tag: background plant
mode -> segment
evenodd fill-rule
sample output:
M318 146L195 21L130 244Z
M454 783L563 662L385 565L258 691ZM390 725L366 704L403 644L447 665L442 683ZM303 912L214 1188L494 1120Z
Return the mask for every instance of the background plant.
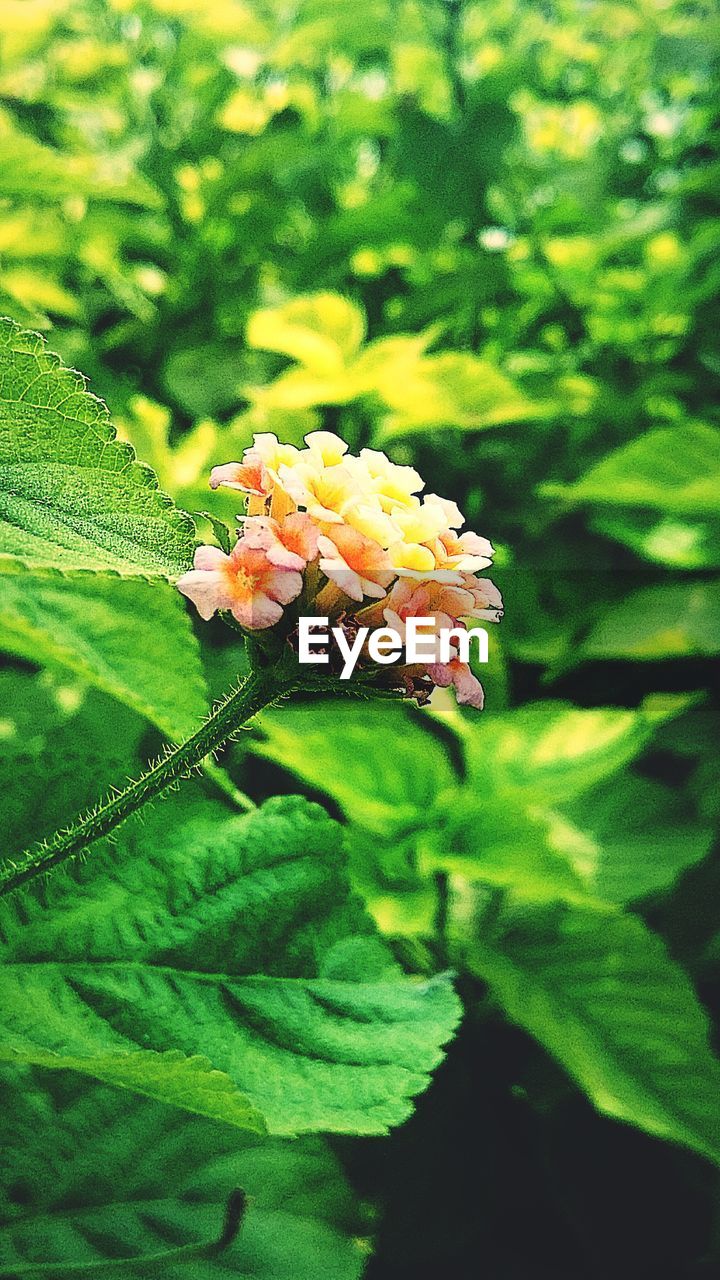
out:
M204 1262L209 1274L354 1275L364 1266L372 1205L383 1214L369 1276L417 1274L421 1264L449 1274L700 1274L718 1264L713 1210L718 1154L718 1069L707 1036L718 998L716 687L718 620L717 228L717 16L714 6L447 2L269 5L8 0L0 15L0 309L27 328L49 328L49 346L90 376L124 435L208 541L207 510L231 523L235 501L206 491L207 467L237 455L259 429L296 441L319 424L413 464L494 540L507 617L492 642L487 711L473 721L438 701L431 715L380 704L297 705L269 711L220 762L84 863L13 899L2 917L6 1009L14 1014L7 1082L10 1164L2 1261L94 1261L216 1238L234 1184L253 1197L230 1258ZM13 857L195 730L211 703L242 674L238 638L218 624L194 629L164 574L182 571L195 535L113 445L88 467L86 436L63 429L64 395L50 379L32 445L19 454L17 394L4 374L2 644L5 857ZM384 1041L382 1104L342 1076L346 1058L371 1053L372 1032L343 1047L325 1113L278 1074L288 1114L277 1113L218 1057L215 1040L265 1029L252 1046L259 1076L272 1080L265 1055L293 1037L281 991L324 980L341 985L349 1014L383 985L382 1008L399 1019ZM392 1138L284 1138L288 1132L374 1134L404 1118L455 1019L453 999L434 975L456 970L465 1021L417 1115ZM245 818L237 808L292 789L320 801L344 826L350 877L374 921L349 902L337 830L300 801L276 801ZM91 505L94 528L57 539L59 498ZM194 973L221 974L228 1022L212 1022ZM444 995L441 1016L417 1021L410 973ZM120 973L138 989L122 1014L111 986ZM327 1028L301 1016L325 1048ZM80 1171L61 1154L82 1147ZM288 855L274 868L257 851ZM144 1061L128 1060L129 1034Z

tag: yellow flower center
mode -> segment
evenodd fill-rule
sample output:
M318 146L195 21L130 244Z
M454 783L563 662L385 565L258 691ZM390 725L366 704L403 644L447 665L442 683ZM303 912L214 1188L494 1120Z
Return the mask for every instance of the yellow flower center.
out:
M239 591L243 594L253 594L257 580L255 576L250 574L243 566L236 571L236 578Z

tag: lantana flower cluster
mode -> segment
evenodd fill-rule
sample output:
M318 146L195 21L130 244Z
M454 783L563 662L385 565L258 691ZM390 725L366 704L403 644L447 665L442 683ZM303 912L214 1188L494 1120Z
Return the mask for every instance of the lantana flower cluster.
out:
M394 628L402 636L409 617L432 619L432 631L464 626L469 619L498 620L502 615L502 598L491 581L479 575L492 563L493 549L487 539L473 532L460 532L465 519L455 503L430 492L420 496L425 484L415 468L394 463L382 452L364 447L355 457L343 440L331 432L315 431L306 436L304 449L280 442L274 434L257 434L241 460L214 467L210 477L211 488L227 487L247 494L247 511L241 515L237 541L228 555L215 546L199 546L192 569L178 581L179 590L192 600L202 618L210 619L216 611L228 611L245 630L256 632L279 626L289 606L308 614L324 616L351 629L362 625ZM455 651L449 662L394 666L393 682L416 698L436 686L454 685L458 701L480 708L484 698L481 684Z

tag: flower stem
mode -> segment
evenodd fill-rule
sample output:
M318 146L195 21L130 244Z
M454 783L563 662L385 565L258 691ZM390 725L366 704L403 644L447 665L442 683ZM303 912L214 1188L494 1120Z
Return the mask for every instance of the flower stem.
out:
M163 758L122 791L116 791L94 809L34 848L26 851L16 859L8 859L0 868L0 897L5 896L83 851L87 846L110 833L130 815L196 769L206 757L223 745L249 719L280 696L293 691L293 684L279 682L277 670L269 669L254 672L212 712L197 732L183 743L169 748Z

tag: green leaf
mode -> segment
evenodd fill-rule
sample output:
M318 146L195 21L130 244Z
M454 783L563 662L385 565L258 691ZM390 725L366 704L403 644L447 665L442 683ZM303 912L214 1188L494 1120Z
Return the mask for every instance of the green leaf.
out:
M430 933L437 905L435 884L418 868L417 848L420 832L431 823L446 792L453 788L456 778L443 738L432 733L429 718L411 714L406 708L390 703L367 703L335 700L285 706L280 712L267 711L258 719L263 738L249 741L250 749L293 773L311 788L331 796L351 823L346 836L353 885L384 934L413 936Z
M647 510L598 508L592 513L589 523L592 529L627 546L647 559L676 569L720 568L720 519L665 515Z
M556 497L568 503L590 505L593 509L592 524L599 532L624 543L648 559L679 568L718 567L720 557L720 430L699 422L655 429L609 454L571 485L545 484L539 489L545 496Z
M437 327L414 336L396 335L376 340L361 351L365 330L364 313L354 304L336 293L319 293L253 313L247 328L248 345L283 354L297 361L299 365L280 374L269 386L248 389L247 393L259 406L296 409L325 404L346 404L363 396L375 396L391 412L380 427L381 438L447 425L472 430L548 416L549 409L529 401L504 374L488 361L466 352L447 352L427 357L425 349L437 336Z
M9 113L2 111L0 115L0 196L35 200L45 206L49 200L63 200L69 197L85 196L116 202L122 202L156 209L162 207L163 201L157 189L142 176L132 170L125 157L117 154L102 156L96 154L78 155L65 154L45 145L18 128Z
M660 707L656 716L650 709L637 711L618 708L577 708L568 703L555 700L530 704L501 715L486 714L466 723L465 741L470 781L484 793L503 798L508 802L540 805L546 807L569 800L619 770L637 755L650 738L657 720L665 718L666 710Z
M593 895L563 848L555 848L549 838L549 819L538 810L523 807L517 800L512 803L493 794L478 796L469 788L459 792L449 807L447 822L431 835L420 839L420 869L428 874L441 871L472 883L506 891L522 901L583 903Z
M274 411L295 413L324 405L346 405L358 398L368 388L359 380L354 367L333 375L318 375L302 367L294 367L281 374L266 387L245 387L244 392L262 414L270 414Z
M72 569L113 570L124 575L176 577L191 565L194 540L191 518L174 508L169 498L158 490L153 472L135 461L131 447L116 442L105 405L87 391L80 375L64 367L39 336L22 330L9 320L0 320L0 551L30 564Z
M0 648L35 663L57 665L77 675L153 722L169 737L178 740L193 733L208 710L208 698L197 642L179 594L164 582L119 578L107 573L28 571L11 561L0 563Z
M249 346L283 354L299 362L309 371L322 378L343 372L347 363L357 355L365 335L365 320L362 312L354 303L338 294L324 292L294 299L280 306L256 311L249 320L246 337Z
M295 299L279 307L257 311L250 318L246 334L249 346L276 352L298 362L284 371L267 386L246 388L246 393L264 417L275 411L306 411L317 405L348 404L372 388L375 380L366 368L365 353L360 351L365 332L365 316L357 306L342 296L328 292Z
M588 822L594 827L593 788L619 771L638 755L671 708L635 712L609 708L584 710L550 700L510 712L457 721L469 771L464 785L452 767L447 745L401 707L324 704L293 706L261 716L262 742L251 741L251 749L290 770L305 783L332 796L352 823L349 843L353 881L384 933L428 933L436 904L432 875L440 871L506 890L523 899L538 902L603 902L614 884L613 902L623 880L629 898L667 886L684 866L700 859L708 851L708 831L695 831L696 839L666 841L665 853L648 866L649 850L633 881L630 852L607 822L594 834L583 827L581 805L568 813L564 805L589 791ZM638 832L646 850L658 833L654 829Z
M713 829L701 824L685 796L649 779L627 775L602 784L548 817L550 823L549 842L555 850L565 854L590 893L608 903L623 904L666 889L672 885L682 871L706 857L713 843Z
M685 1145L720 1164L720 1065L709 1049L707 1018L683 970L668 956L663 943L639 919L607 909L570 907L516 912L492 929L480 925L480 939L472 945L469 959L473 971L485 980L511 1020L529 1031L569 1073L601 1112L637 1126L654 1135Z
M577 660L592 659L658 660L675 657L710 657L720 652L720 582L700 581L647 587L632 593L617 605L601 616L574 655Z
M514 900L525 902L587 904L623 904L670 888L682 871L706 857L713 843L713 829L700 823L692 804L669 788L643 778L625 774L585 791L565 806L551 809L493 793L475 794L470 788L459 790L448 806L447 821L426 836L419 835L420 870L427 873L438 870L511 893Z
M353 888L359 894L380 931L386 937L429 938L435 930L438 908L438 887L418 858L419 832L415 824L406 831L383 837L358 824L349 827L345 839Z
M541 491L549 496L557 496L575 503L594 503L613 506L648 507L676 516L720 515L720 431L697 421L678 427L658 428L612 452L571 485L544 485Z
M72 679L59 680L49 671L36 676L25 671L7 670L0 672L0 830L2 834L0 858L10 858L26 849L30 841L49 836L123 779L137 775L143 761L138 747L147 724L129 709L94 690L85 690Z
M12 306L17 307L24 313L45 317L46 311L55 315L78 319L80 315L80 308L76 297L56 281L50 278L43 272L24 266L19 266L0 271L0 290L4 296L10 299Z
M549 701L463 724L469 771L468 783L445 797L444 819L418 837L419 869L428 873L438 870L508 892L515 900L535 903L564 902L578 905L624 902L668 887L684 868L706 856L713 836L669 789L626 775L614 776L644 748L656 724L673 711L670 704L637 712L608 709L584 710Z
M216 1258L195 1258L189 1263L152 1267L152 1275L185 1276L190 1280L222 1280L230 1276L268 1280L358 1280L364 1259L357 1211L337 1160L321 1140L287 1142L263 1139L68 1075L4 1070L2 1080L4 1096L12 1101L0 1122L4 1174L0 1183L0 1272L28 1263L86 1264L89 1275L105 1261L145 1256L219 1236L228 1197L234 1188L242 1188L248 1202L236 1240ZM151 1268L141 1262L123 1272L133 1280L147 1280Z
M258 721L263 739L250 741L250 750L276 762L307 784L333 797L348 817L377 835L387 835L419 818L424 822L439 794L456 780L444 744L403 707L387 703L367 703L335 700L292 705L263 713Z
M446 976L423 982L404 978L374 935L369 921L349 896L337 826L318 808L298 798L273 800L251 815L229 818L221 806L189 796L151 815L144 826L123 827L119 844L64 877L52 878L39 895L10 900L3 922L0 979L3 1057L10 1061L77 1070L207 1115L205 1082L190 1079L199 1054L228 1079L277 1134L320 1131L379 1134L408 1116L411 1097L424 1087L458 1018L458 1003ZM238 1099L222 1116L228 1124L237 1124ZM213 1117L223 1109L221 1089L212 1097ZM179 1054L190 1060L179 1081Z
M169 396L198 423L193 433L197 438L194 446L200 445L200 454L207 435L212 448L213 423L201 420L220 414L225 414L237 406L240 388L248 375L248 356L236 342L226 346L216 340L189 347L179 346L171 352L163 366L162 383ZM180 448L185 456L180 466L187 476L187 462L193 451L193 440L187 436L180 438ZM202 479L207 487L207 474ZM175 463L181 461L175 456Z
M380 427L380 439L426 431L434 427L445 426L474 431L509 423L531 421L547 415L546 409L528 399L509 378L488 361L468 353L447 352L422 359L401 379L386 379L380 384L378 390L392 414Z

